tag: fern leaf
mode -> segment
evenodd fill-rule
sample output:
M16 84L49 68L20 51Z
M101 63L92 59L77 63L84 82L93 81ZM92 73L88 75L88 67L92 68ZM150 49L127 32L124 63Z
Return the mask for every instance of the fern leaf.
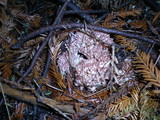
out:
M59 74L58 68L56 64L57 56L59 49L61 45L61 43L60 43L58 44L57 44L53 53L52 52L53 59L53 63L50 70L51 75L55 78L58 85L63 88L66 88L65 81L60 73Z
M50 70L50 74L55 78L58 85L63 88L66 88L65 83L65 81L62 76L59 72L55 72L55 70L53 66L52 66Z
M123 45L125 48L126 46L126 50L133 52L137 49L136 48L135 45L130 41L125 39L127 38L125 36L117 35L115 37L116 41Z
M142 73L142 76L146 79L144 80L151 81L160 82L160 70L158 70L158 68L154 65L153 61L150 56L151 55L144 53L146 52L141 51L137 53L137 57L134 57L135 61L132 62L134 63L136 68L137 68L137 70L141 75Z
M114 22L108 22L104 24L105 27L110 28L115 28L119 27L119 28L127 24L125 23L127 22L120 20L122 21Z
M37 44L44 40L44 37L37 37L37 38L27 41L24 45L25 47L29 47Z
M126 49L132 52L135 52L136 56L137 54L137 56L133 58L134 60L133 62L137 70L136 71L140 73L144 78L147 81L160 83L160 71L155 65L149 54L146 54L146 53L142 51L136 52L135 51L136 49L135 45L130 41L127 41L125 37L117 35L116 34L116 38L115 36L117 42L118 42L124 46L126 47Z
M136 21L128 23L131 25L131 28L136 28L141 29L145 31L147 30L148 26L147 27L147 22L145 21Z
M123 98L119 99L118 100L118 101L110 105L108 112L107 116L108 115L109 116L113 116L111 115L117 114L123 110L131 103L131 99L129 97L125 96Z
M11 64L10 63L6 63L1 65L0 64L1 68L0 70L2 71L2 77L7 78L5 77L10 77L12 73Z
M11 16L15 18L22 19L29 23L31 23L29 24L33 27L39 27L41 22L41 18L38 14L32 15L28 15L30 14L22 13L24 12L19 9L12 9L11 12Z
M39 60L37 61L36 61L33 71L33 76L35 79L40 78L40 75L41 71L40 73L41 69L41 64Z
M138 104L139 98L139 94L140 90L136 87L136 89L135 87L131 93L132 98L136 104L137 102Z
M141 14L141 10L137 10L127 11L126 10L124 11L118 12L118 16L122 17L123 18L127 17L128 16L136 16L140 14Z

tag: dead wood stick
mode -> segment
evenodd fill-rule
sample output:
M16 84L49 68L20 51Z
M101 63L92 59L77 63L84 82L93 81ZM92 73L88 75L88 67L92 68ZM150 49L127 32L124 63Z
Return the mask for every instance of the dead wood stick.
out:
M18 82L21 82L32 70L35 64L35 63L40 55L42 51L47 44L52 35L52 31L50 31L48 36L47 37L43 42L41 46L39 48L36 54L35 54L29 67L26 71L22 76L23 77L19 78ZM61 9L56 18L53 24L51 25L54 25L60 22L63 16L64 11L69 1L70 0L66 0L66 4L65 2ZM48 67L47 65L45 72L46 73L47 70L48 72L49 67L49 63L47 63ZM45 78L46 74L44 74L43 75ZM50 60L47 60L47 62L50 62ZM48 59L50 59L49 57Z
M30 90L30 92L28 91L23 90L25 91L23 91L13 88L8 85L1 83L3 87L3 90L4 94L5 94L13 98L21 101L27 103L35 105L46 108L49 107L55 110L56 109L58 109L63 112L71 114L73 114L77 112L75 111L73 106L71 105L64 105L61 103L51 99L39 96L39 98L42 100L39 102L37 102L37 98L35 96ZM78 114L83 115L89 112L89 110L87 109L80 108L80 112L79 110ZM0 92L2 93L2 91L0 88Z

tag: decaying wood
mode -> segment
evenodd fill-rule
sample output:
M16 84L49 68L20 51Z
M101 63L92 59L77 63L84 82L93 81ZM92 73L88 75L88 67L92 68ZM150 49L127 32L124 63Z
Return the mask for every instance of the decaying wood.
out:
M58 109L63 112L71 114L75 114L76 112L74 108L74 106L70 105L63 105L62 103L58 102L55 100L54 100L47 98L41 96L35 97L35 95L32 91L28 91L24 90L24 91L13 88L8 85L1 83L3 87L3 91L6 95L18 100L31 104L46 108L49 107L53 109L53 110ZM79 110L78 114L83 115L89 112L89 110L87 109L80 108L80 112ZM1 94L2 93L2 89L0 89ZM38 101L36 100L39 99Z

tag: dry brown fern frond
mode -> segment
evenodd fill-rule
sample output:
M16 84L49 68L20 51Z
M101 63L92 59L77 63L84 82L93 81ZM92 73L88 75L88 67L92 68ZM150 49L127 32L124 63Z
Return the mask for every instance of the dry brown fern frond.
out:
M139 119L141 120L145 120L151 117L151 113L152 114L154 113L154 109L156 109L158 104L155 100L150 97L152 96L149 96L149 92L145 90L140 90L140 88L139 87L135 87L130 94L131 97L125 96L117 101L117 102L111 104L108 112L107 116L112 117L114 117L116 119L131 119L135 120Z
M145 78L143 79L150 82L150 84L157 86L155 87L160 87L160 71L154 63L149 54L144 53L146 52L141 51L139 52L138 52L136 57L134 57L135 61L132 62L134 63L136 68L137 68L137 71Z
M105 27L110 28L114 28L120 30L124 30L124 28L129 27L138 29L147 30L147 26L146 22L142 22L145 20L138 21L136 17L141 15L141 11L143 10L137 9L123 9L125 10L121 10L117 12L113 12L108 15L105 19L105 20L102 25ZM132 23L128 22L132 20L130 18L136 19L136 20L133 20L136 21L138 22L132 22L130 22Z
M55 69L54 65L51 65L50 70L51 77L52 75L55 79L57 84L62 88L66 88L65 81L61 74L60 73L55 71L56 67Z
M131 41L127 40L125 36L117 35L115 37L116 42L120 43L122 46L126 48L126 50L130 51L131 52L135 52L136 48L136 47Z
M142 10L126 10L118 12L117 11L117 16L124 18L130 16L135 16L140 15Z
M112 20L116 19L116 17L118 17L125 18L129 16L135 16L140 15L142 10L122 10L118 12L113 12L106 17L105 22L108 22Z
M148 28L148 26L146 21L144 20L140 21L136 21L128 23L131 25L131 28L140 29L144 30L145 32Z
M44 60L40 58L39 57L38 61L36 61L33 71L33 75L34 79L36 79L40 78L41 74L41 72L42 66L45 66L41 64L45 63L44 62Z
M4 64L0 64L0 71L2 71L2 77L4 78L8 77L7 78L11 76L12 72L11 65L11 63L2 63Z
M60 49L61 43L60 43L58 44L57 44L54 50L54 53L52 50L51 52L53 60L53 62L50 68L50 74L55 78L58 85L62 88L66 88L65 81L63 77L59 72L56 61L57 61L57 57L59 49Z
M126 96L122 97L123 98L116 100L118 101L112 104L110 104L110 106L107 114L109 115L107 116L111 116L116 114L120 114L120 111L124 110L127 106L131 104L131 98L127 96Z
M24 47L29 47L35 45L36 45L45 39L43 36L42 37L38 37L34 39L32 39L28 41L24 44Z
M117 28L118 27L119 28L127 24L126 23L126 22L121 20L120 21L114 22L106 22L104 25L105 27L110 28Z
M110 22L116 18L116 14L115 16L113 12L111 13L106 17L104 22L103 25L105 26L106 23Z
M151 119L149 118L154 116L151 115L153 115L155 111L158 106L159 103L149 95L152 95L153 96L151 92L146 90L147 89L139 89L138 87L132 91L131 94L132 98L136 105L135 106L134 112L136 110L138 112L137 117L138 118L141 120Z
M19 9L12 9L11 12L11 16L15 18L23 20L29 23L31 23L29 24L33 27L39 27L41 22L41 18L38 14L32 15L26 14L28 13L22 13L24 12Z
M14 29L12 28L16 25L13 23L13 19L9 16L7 15L5 9L1 9L0 20L0 41L4 42L4 41L8 40L7 37L10 31Z
M38 48L39 48L39 45L36 45L32 47L27 47L24 49L23 49L16 51L14 49L15 52L12 56L14 55L15 63L14 64L17 69L22 68L26 68L24 67L29 66L31 61L36 53ZM43 64L40 65L43 66Z
M141 74L144 78L144 80L151 82L149 83L157 87L160 87L160 71L154 63L153 60L152 60L150 55L145 53L146 52L140 51L136 52L136 46L130 41L126 40L126 37L121 36L117 35L118 36L115 36L117 42L119 42L121 44L128 50L135 53L136 55L137 56L133 58L134 60L133 62L136 68L136 71Z
M151 55L144 53L146 52L141 51L137 53L137 57L134 57L135 61L134 62L137 69L137 71L141 73L145 79L145 80L150 81L156 82L160 82L160 71L156 66L150 56Z

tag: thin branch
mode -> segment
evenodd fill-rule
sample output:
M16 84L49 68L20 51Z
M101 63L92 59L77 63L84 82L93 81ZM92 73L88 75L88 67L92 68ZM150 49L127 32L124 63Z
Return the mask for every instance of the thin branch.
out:
M68 3L70 0L67 0L65 4L64 2L64 4L60 10L53 24L51 25L55 25L60 23L63 17L65 8L66 8ZM44 71L42 76L45 77L46 77L48 71L50 66L51 58L50 59L51 56L49 50L48 52L47 61L46 62ZM52 32L51 30L49 34L53 33ZM49 39L51 36L48 36Z
M79 14L80 18L81 17L89 23L93 23L94 22L92 18L87 14ZM78 7L75 3L74 4L72 0L70 0L69 4L68 2L68 7L73 10L81 10L80 7ZM61 2L66 2L68 0L57 0Z
M63 15L64 15L64 11L68 5L70 1L71 0L66 0L64 4L60 10L53 24L52 25L52 26L56 24L59 24L62 19Z
M96 19L94 23L98 23L97 22L102 20L102 19L106 18L107 15L108 17L108 13L106 13L104 14L98 18Z
M52 35L52 31L50 31L49 34L45 40L39 48L36 54L35 54L29 67L27 70L18 81L19 82L21 82L32 70L35 64L35 63L37 60L42 51L47 44ZM57 23L61 21L58 19L62 19L64 10L66 8L67 4L69 1L69 0L66 1L66 2L62 7L60 11L53 24L51 25L53 26ZM48 62L47 64L49 64Z
M51 58L50 52L48 52L47 58L44 70L42 76L45 77L46 77L47 74L50 66Z
M35 54L29 67L27 70L18 81L19 82L21 82L32 70L35 64L35 63L37 60L42 51L48 42L50 38L51 37L47 37L40 47L39 48L36 54ZM51 36L51 34L48 35Z
M0 90L2 94L5 105L9 119L10 120L11 120L11 118L10 114L6 100L5 96L4 93L5 95L3 87L1 81L0 83Z
M89 14L102 13L107 13L107 11L105 10L68 10L64 12L65 16L67 14L83 14L81 13L85 14Z
M59 30L78 28L84 28L85 26L84 24L80 23L67 23L63 24L53 25L46 27L42 28L31 33L26 36L25 36L19 41L14 45L12 47L13 49L17 49L21 47L26 41L34 37L35 37L40 34L51 31L55 31L59 29ZM119 30L111 29L103 27L92 25L87 25L87 28L93 30L102 32L112 34L116 34L128 37L137 39L150 43L155 43L156 45L160 45L160 42L158 40L154 40L146 37L141 36L141 35L128 32L121 31Z

